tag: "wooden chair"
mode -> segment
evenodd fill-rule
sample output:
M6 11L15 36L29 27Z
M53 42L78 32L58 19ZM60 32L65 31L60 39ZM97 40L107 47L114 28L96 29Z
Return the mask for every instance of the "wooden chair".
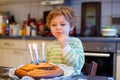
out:
M96 74L98 64L94 61L91 61L91 63L85 63L82 69L82 72L84 75L88 75L95 76Z

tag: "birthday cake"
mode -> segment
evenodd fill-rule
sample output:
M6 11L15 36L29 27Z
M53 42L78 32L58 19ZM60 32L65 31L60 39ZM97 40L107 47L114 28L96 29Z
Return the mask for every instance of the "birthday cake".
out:
M26 64L20 67L15 70L14 74L20 78L20 79L25 76L29 76L35 79L48 78L60 77L61 76L65 73L64 72L62 69L55 65L48 62L40 62L40 64L33 64L35 63L31 64Z

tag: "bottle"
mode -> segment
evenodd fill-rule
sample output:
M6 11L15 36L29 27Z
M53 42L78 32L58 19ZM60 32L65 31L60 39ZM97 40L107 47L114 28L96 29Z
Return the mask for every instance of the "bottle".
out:
M3 15L2 17L1 20L2 18L1 25L1 35L4 36L6 35L6 28L5 17Z
M0 23L0 37L2 34L2 23Z
M6 34L6 25L3 21L2 26L2 36L5 36Z
M26 28L24 26L22 29L22 36L26 36Z
M0 37L2 34L2 21L3 23L2 19L3 21L3 16L1 14L0 17Z
M9 36L10 34L10 29L9 20L7 18L6 23L6 36Z
M30 24L32 28L31 29L31 36L37 36L36 27L37 26L33 24L35 23L32 23Z

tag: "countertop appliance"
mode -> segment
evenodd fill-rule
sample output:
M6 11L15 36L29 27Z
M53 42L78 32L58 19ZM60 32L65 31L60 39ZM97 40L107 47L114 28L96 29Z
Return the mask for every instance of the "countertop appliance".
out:
M117 53L116 48L116 43L114 42L104 42L98 41L100 42L96 41L98 42L90 41L83 41L83 45L85 53L85 62L91 63L89 62L94 61L98 63L98 66L96 74L98 76L103 76L114 77L115 79L115 73L116 73L115 69L116 65L115 66L116 62L116 57Z

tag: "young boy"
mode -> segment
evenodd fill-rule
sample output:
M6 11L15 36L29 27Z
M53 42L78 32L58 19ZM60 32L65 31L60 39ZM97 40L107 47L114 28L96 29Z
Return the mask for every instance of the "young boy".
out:
M81 70L84 64L84 53L81 41L80 40L80 39L74 37L70 37L69 35L70 31L71 31L75 28L77 20L77 18L74 12L71 8L63 6L60 6L55 8L48 14L46 22L46 24L50 29L53 35L56 39L57 40L55 40L49 44L47 45L46 52L47 50L46 55L46 57L47 61L52 62L56 64L64 64L68 66L70 66L74 68L74 74L80 74L81 72Z

